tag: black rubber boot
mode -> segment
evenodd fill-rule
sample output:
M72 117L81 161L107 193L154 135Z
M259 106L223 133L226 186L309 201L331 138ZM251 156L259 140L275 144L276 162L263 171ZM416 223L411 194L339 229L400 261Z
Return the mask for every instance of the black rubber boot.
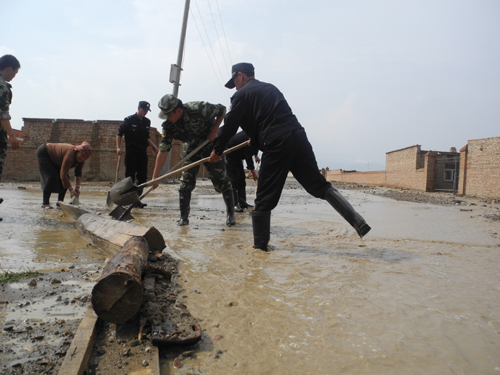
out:
M222 194L223 196L224 201L226 205L227 213L226 225L228 226L232 226L236 224L235 216L234 211L235 213L233 195L232 190L228 190Z
M238 192L237 190L232 190L233 192L234 210L236 212L243 212L244 210L240 205L239 197Z
M254 249L260 249L264 251L269 251L268 245L270 238L270 227L271 211L252 211L252 221L254 241Z
M191 192L189 191L179 191L179 197L180 215L180 219L178 223L178 226L184 226L189 225L189 221L188 216L189 218L190 208Z
M239 204L241 208L246 209L254 206L250 204L246 201L246 189L244 188L240 189L239 188L238 194L239 192Z
M339 193L337 189L332 187L326 191L325 198L332 207L353 227L361 238L367 234L371 229L371 228L359 213L357 213L350 203Z

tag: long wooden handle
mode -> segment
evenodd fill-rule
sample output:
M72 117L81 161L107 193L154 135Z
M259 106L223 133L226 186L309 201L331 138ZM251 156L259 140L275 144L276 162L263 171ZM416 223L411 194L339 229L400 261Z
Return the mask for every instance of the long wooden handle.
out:
M121 154L119 154L118 157L118 159L116 168L115 183L117 183L119 171L121 158Z
M137 186L137 188L141 188L151 186L156 184L179 172L185 171L209 161L209 157L206 157L188 165L166 174L150 181ZM225 150L221 156L223 156L244 147L248 145L248 140L242 143L229 149Z
M190 153L181 160L173 167L169 173L173 172L174 171L187 160L191 157L203 147L209 143L209 139L207 139ZM139 198L139 200L141 200L153 190L151 186L150 188L143 193Z

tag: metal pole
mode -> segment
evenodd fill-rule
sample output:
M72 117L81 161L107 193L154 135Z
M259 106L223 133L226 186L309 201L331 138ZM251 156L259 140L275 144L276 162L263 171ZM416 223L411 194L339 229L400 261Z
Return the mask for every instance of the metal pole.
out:
M180 84L180 73L182 70L182 65L184 46L185 39L187 26L188 17L190 4L190 0L186 0L185 3L183 22L182 27L180 39L178 55L177 60L177 67L178 71L177 78L173 83L174 86L173 91L173 95L177 98Z

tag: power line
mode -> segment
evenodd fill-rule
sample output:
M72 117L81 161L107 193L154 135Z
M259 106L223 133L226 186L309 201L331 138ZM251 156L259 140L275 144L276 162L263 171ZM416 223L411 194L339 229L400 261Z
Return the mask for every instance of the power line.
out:
M203 45L204 49L207 54L208 59L215 74L215 76L219 84L219 86L223 94L229 102L229 100L228 96L225 90L223 90L223 85L220 80L209 53L204 41L203 37L201 33L193 13L191 9L190 10L191 14L196 27Z
M222 27L223 34L226 45L227 51L229 58L230 64L232 61L232 57L231 59L230 51L229 47L227 43L227 38L225 34L225 31L222 19L218 2L218 0L216 0L217 7L219 15L220 22Z
M228 67L228 66L224 52L222 46L221 42L222 42L219 35L215 20L213 14L210 4L210 0L207 1L209 7L211 16L214 26L215 31L217 35L217 40L219 40L219 44L220 46L221 52L224 62L226 69L226 70L230 71Z
M201 22L203 27L208 41L208 45L210 46L210 49L214 58L215 63L218 69L218 71L221 77L225 77L224 76L222 73L216 57L216 55L212 47L212 45L210 42L210 38L209 36L203 20L203 18L199 9L197 1L195 0L196 5L197 7Z

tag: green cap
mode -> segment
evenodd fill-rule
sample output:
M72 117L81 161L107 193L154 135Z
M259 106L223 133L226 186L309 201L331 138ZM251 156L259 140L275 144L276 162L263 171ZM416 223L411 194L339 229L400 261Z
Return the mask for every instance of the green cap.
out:
M158 117L162 119L167 119L169 115L177 106L179 101L176 97L171 94L167 94L162 97L158 103L158 107L159 107L161 111L158 116Z

